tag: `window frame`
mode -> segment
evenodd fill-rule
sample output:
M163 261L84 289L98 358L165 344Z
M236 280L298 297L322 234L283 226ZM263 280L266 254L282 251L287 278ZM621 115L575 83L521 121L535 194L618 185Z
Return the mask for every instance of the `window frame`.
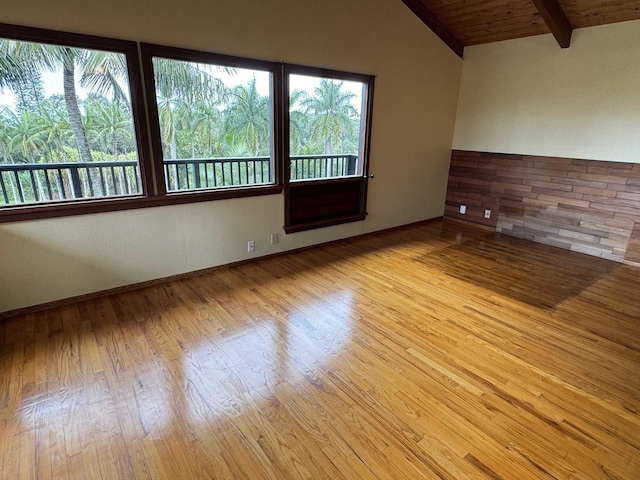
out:
M369 177L369 163L374 83L375 76L307 66L260 60L182 48L77 33L0 23L0 38L122 53L126 56L133 123L140 171L141 193L136 195L86 198L0 206L0 224L4 223L170 205L285 193L285 229L287 233L360 220L366 217L367 186ZM271 117L273 184L243 185L213 189L184 190L167 192L152 60L155 56L194 62L267 71L272 74L271 99ZM362 171L354 176L312 179L291 182L289 142L289 86L288 77L290 73L366 83L361 136ZM309 186L325 191L335 183L357 183L359 187L359 210L357 214L340 215L302 225L291 225L289 212L291 191Z
M286 233L291 233L364 220L367 215L367 202L368 182L370 178L369 169L373 113L373 102L376 76L317 67L292 64L283 64L283 158L283 184L285 195L285 222L284 229ZM290 96L289 75L304 75L339 80L361 82L366 86L364 94L360 136L362 169L357 175L300 180L290 181ZM330 202L336 202L331 197L332 186L338 189L348 188L359 197L356 205L352 201L351 210L347 208L341 212L328 213L320 198L317 208L318 214L325 218L311 218L307 221L295 219L296 198L303 196L305 191L328 198Z
M205 201L261 195L279 194L282 190L281 159L282 148L281 121L281 81L281 63L246 58L195 50L140 42L141 60L147 103L147 112L151 136L151 146L154 162L154 185L157 195L172 199L188 197L190 202ZM174 60L240 68L267 71L272 75L271 96L271 156L273 172L273 184L241 185L216 189L206 189L175 191L167 192L164 170L164 163L153 64L154 56Z
M140 169L141 193L137 195L75 199L60 201L0 206L0 223L91 213L116 210L121 210L145 206L149 189L152 184L152 169L148 137L146 116L139 63L138 46L136 42L105 37L0 23L0 37L5 39L70 47L106 51L124 54L127 62L128 77L135 139L138 155L138 165Z

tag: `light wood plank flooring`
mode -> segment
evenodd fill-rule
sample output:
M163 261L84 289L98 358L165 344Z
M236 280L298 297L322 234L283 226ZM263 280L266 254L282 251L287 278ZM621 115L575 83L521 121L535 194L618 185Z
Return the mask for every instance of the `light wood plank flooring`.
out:
M407 479L640 479L640 271L619 264L448 223L438 222L333 244L183 280L6 320L0 324L0 479Z

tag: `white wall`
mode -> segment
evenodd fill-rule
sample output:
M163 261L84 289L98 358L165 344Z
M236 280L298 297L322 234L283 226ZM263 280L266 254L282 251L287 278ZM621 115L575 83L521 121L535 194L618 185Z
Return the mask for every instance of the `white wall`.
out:
M640 20L576 30L569 49L560 49L551 34L466 48L453 145L454 149L630 162L640 162Z
M173 206L0 225L0 312L246 259L246 241L256 239L256 256L332 240L442 215L462 62L398 0L222 0L212 1L142 0L68 0L63 3L47 0L3 0L2 22L186 47L269 60L276 60L377 75L370 171L377 177L370 184L367 221L289 235L283 233L283 195ZM278 231L282 242L274 246L269 245L269 234Z

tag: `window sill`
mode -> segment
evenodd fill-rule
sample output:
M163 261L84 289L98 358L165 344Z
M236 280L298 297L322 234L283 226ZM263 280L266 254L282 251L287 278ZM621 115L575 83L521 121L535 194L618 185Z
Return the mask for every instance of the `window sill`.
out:
M281 194L283 186L271 185L270 186L231 188L218 191L196 191L178 192L160 196L112 197L55 203L22 205L4 207L0 207L0 223L16 222L88 214L182 204L203 202L246 197Z
M318 185L331 184L344 183L363 180L363 175L351 175L347 176L327 177L294 180L290 180L288 186L291 188L299 187L303 187L310 184Z
M344 216L309 222L286 226L284 228L285 233L289 234L304 231L321 228L342 224L366 220L367 213L363 214L360 214Z

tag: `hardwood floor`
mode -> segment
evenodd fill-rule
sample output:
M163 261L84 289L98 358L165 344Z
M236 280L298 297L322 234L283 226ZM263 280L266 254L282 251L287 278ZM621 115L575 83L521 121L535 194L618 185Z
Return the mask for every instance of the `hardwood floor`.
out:
M7 320L0 325L0 479L38 478L139 479L432 479L639 479L640 467L640 271L603 260L447 223L437 223L356 239L224 270L211 274Z

